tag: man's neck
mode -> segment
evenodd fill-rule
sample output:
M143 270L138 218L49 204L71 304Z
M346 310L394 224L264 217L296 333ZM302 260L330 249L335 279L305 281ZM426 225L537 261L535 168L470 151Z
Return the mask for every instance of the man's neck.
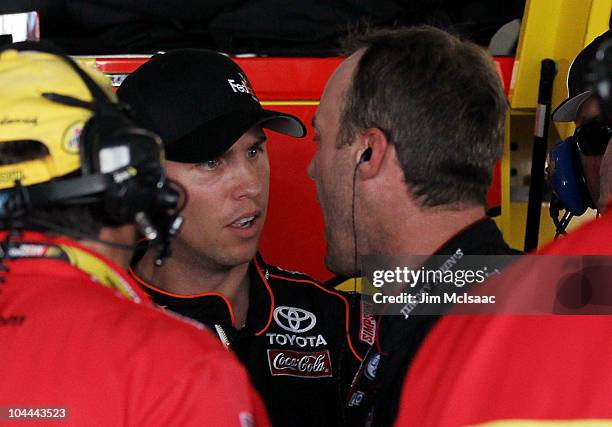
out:
M136 240L134 225L125 225L118 227L103 227L100 232L98 237L101 241L87 240L80 240L79 243L88 248L104 256L125 270L129 267L129 263L132 251L130 247L134 245ZM112 246L104 242L111 242L119 246Z
M230 301L236 321L235 327L239 329L245 324L249 306L250 279L248 272L249 262L229 268L212 268L197 262L182 261L176 257L169 257L162 267L154 267L154 252L149 251L138 264L138 274L148 282L161 289L171 293L185 296L206 293L218 293L223 295Z
M356 202L356 217L360 220L356 227L358 244L364 254L392 255L432 255L451 239L465 228L486 216L485 208L481 205L466 203L432 207L423 206L422 201L415 196L415 192L405 181L405 177L395 149L389 149L385 158L379 176L362 182L357 194L361 195ZM363 236L363 240L359 241L359 235ZM380 191L383 187L387 191Z
M486 214L483 207L465 207L457 210L433 209L425 210L398 223L398 221L384 223L383 229L378 232L379 247L374 249L378 253L390 255L431 255L438 251L442 246L468 226L484 218Z

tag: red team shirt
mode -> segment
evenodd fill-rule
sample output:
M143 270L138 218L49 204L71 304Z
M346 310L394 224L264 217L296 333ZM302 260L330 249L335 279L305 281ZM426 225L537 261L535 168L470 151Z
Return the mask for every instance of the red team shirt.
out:
M499 316L446 316L434 328L417 354L404 383L400 413L395 425L402 426L453 426L474 425L496 420L523 419L531 420L594 419L612 419L612 315ZM543 249L539 254L552 255L612 255L612 214L607 214ZM532 286L538 283L526 283L522 278L545 277L548 271L538 271L537 263L526 269L520 263L501 275L511 284Z
M0 425L7 421L7 407L62 407L68 411L68 418L57 425L120 426L257 426L269 424L260 399L251 387L246 373L231 353L221 346L214 336L202 327L163 313L154 308L147 295L125 274L116 266L98 256L112 274L126 285L131 298L124 297L115 289L98 284L86 273L58 255L58 247L71 247L91 255L95 254L71 241L32 233L24 236L22 241L34 242L32 246L21 247L20 259L3 261L8 270L0 287L0 364L1 368L0 393ZM46 419L43 424L49 424L53 419Z

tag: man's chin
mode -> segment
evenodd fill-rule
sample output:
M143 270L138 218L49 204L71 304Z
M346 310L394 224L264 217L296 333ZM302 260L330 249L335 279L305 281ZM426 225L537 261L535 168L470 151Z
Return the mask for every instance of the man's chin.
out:
M230 253L229 256L233 261L233 264L239 265L250 262L256 255L258 250L257 246L249 248L240 248L240 250L232 251L234 253Z
M351 277L357 275L355 268L353 257L344 256L344 257L333 253L328 250L325 256L325 263L328 270L334 274L338 276Z
M604 192L600 197L598 203L598 211L599 213L603 213L605 211L610 210L610 206L612 203L612 198L611 193L607 192Z
M231 269L248 263L254 259L258 250L257 246L253 246L249 245L248 247L243 246L235 247L219 247L215 254L209 254L210 258L219 268L226 269Z

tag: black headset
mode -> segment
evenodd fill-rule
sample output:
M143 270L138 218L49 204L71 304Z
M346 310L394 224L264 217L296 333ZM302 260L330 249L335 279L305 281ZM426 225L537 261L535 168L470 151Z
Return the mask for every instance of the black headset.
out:
M580 216L589 208L596 208L596 204L590 195L580 158L580 149L573 135L565 140L556 142L549 155L549 178L553 192L550 207L550 214L556 226L557 235L564 234L565 230L573 216ZM593 61L590 65L590 72L587 76L587 82L592 84L594 94L600 103L601 111L601 122L609 127L612 126L612 98L610 94L612 86L612 41L607 41L600 46ZM564 216L559 220L560 210L565 210Z
M368 146L362 153L358 161L355 166L353 173L352 186L352 196L351 213L352 235L353 239L354 263L353 267L356 272L357 270L358 261L357 238L357 233L355 215L356 191L356 179L358 168L362 163L370 161L372 154L372 148ZM357 292L357 277L355 276L353 277L354 283L353 292Z
M72 177L24 187L17 181L15 187L0 191L0 220L13 222L35 208L63 205L83 205L96 203L101 205L105 222L113 225L136 224L144 236L161 244L156 263L160 265L169 253L170 240L179 230L184 220L180 214L186 202L186 194L182 190L184 203L180 206L181 188L166 178L162 163L163 159L161 139L155 134L136 125L129 117L129 108L124 104L114 103L98 85L69 57L61 53L52 45L40 43L24 42L6 46L1 50L36 51L53 54L63 59L80 77L92 95L93 101L89 102L56 93L44 93L43 97L55 102L70 106L92 110L94 114L86 123L79 138L80 162L80 176ZM120 151L120 159L128 159L127 165L112 159Z
M551 217L556 227L556 236L563 234L573 216L580 216L589 208L595 208L595 204L589 192L580 158L579 151L572 135L565 140L557 141L552 148L548 156L548 178L552 191L552 196L549 209ZM563 217L559 219L561 210L565 210Z

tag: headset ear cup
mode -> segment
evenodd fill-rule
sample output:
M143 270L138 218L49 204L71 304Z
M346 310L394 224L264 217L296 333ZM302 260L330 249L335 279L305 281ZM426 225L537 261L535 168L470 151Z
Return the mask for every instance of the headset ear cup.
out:
M134 223L138 213L143 213L148 216L147 220L155 222L155 214L154 210L161 210L165 211L169 208L174 208L178 203L178 193L166 187L162 189L158 186L158 180L154 178L155 174L150 171L141 175L137 176L112 186L108 188L104 195L104 206L109 219L118 224L123 224ZM169 197L172 201L171 206L166 206L164 197Z
M113 185L107 189L104 195L104 204L106 213L112 221L120 225L134 222L134 218L136 214L134 207L140 206L139 200L144 189L139 192L137 184L138 179L130 179L122 183Z
M549 177L552 188L562 205L562 207L576 216L582 215L590 205L590 197L585 183L579 156L574 142L572 137L565 140L556 142L549 155Z
M589 190L586 182L586 178L584 174L584 169L581 160L579 151L576 145L573 143L574 167L576 177L578 190L582 198L584 204L589 208L595 209L596 205L593 201Z
M136 126L124 116L113 111L107 112L102 111L98 113L86 123L81 136L81 170L83 175L102 174L106 166L101 165L100 153L106 149L128 147L130 167L123 169L115 178L113 174L113 183L100 195L106 221L114 225L132 224L136 222L137 213L145 213L147 218L141 218L140 221L163 222L168 220L167 213L162 213L163 221L153 217L157 214L156 208L167 208L160 205L162 192L160 185L162 177L160 148L162 143L157 136ZM152 163L150 158L153 152L158 154ZM168 228L168 224L163 223L160 228Z

